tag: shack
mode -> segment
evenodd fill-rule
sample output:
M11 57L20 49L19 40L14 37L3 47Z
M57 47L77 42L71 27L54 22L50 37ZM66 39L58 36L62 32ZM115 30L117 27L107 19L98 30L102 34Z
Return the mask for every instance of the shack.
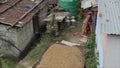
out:
M5 56L15 58L19 58L19 57L23 52L28 45L31 41L35 34L39 32L39 29L40 27L43 23L42 19L43 19L47 16L48 6L48 1L46 0L41 0L38 2L37 2L30 0L9 0L1 4L0 5L0 53L4 55Z

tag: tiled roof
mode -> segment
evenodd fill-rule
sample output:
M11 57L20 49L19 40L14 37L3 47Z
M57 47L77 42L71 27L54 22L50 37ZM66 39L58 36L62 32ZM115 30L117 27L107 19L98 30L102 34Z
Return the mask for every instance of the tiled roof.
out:
M43 1L39 3L35 3L34 1L28 0L7 0L10 2L5 3L0 5L0 23L4 24L8 24L8 25L21 27L25 24L32 18L34 14L38 12L40 8L41 9L45 4L46 6L47 0L43 0Z
M120 34L120 0L98 0L98 14L97 25L101 26L99 27L101 28L98 28L102 30L99 32L106 34Z

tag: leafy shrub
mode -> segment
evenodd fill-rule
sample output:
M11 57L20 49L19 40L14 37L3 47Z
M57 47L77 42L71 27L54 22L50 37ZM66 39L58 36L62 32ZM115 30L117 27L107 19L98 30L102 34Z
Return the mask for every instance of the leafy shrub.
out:
M87 42L85 44L86 51L85 52L85 57L86 61L85 59L86 67L87 68L97 68L98 63L99 65L98 60L98 53L95 53L96 44L95 43L95 35L91 34L93 35L89 36Z

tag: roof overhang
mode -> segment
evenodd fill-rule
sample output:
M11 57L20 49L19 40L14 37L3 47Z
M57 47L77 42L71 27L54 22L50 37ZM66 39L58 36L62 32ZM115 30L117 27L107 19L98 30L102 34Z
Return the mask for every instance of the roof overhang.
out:
M96 7L98 2L96 1L98 0L82 0L81 4L81 8L86 9L92 7Z

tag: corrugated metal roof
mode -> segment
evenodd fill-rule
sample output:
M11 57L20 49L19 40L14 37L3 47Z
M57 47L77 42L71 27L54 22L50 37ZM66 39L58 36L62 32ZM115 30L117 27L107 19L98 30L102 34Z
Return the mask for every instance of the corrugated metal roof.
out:
M7 24L8 25L21 27L29 21L32 17L32 16L36 15L34 14L36 13L44 6L45 6L48 1L46 0L41 0L41 2L39 3L35 3L34 1L28 0L9 0L8 2L0 5L0 23L3 24ZM22 23L19 23L20 22Z
M98 19L97 23L99 23L100 27L99 29L101 29L101 33L110 34L120 34L120 0L98 0Z
M48 3L51 4L57 4L58 2L58 0L48 0Z
M31 1L27 0L21 1L23 0L16 0L18 1L14 4L11 2L14 2L10 0L10 2L5 3L0 5L0 6L4 6L5 7L3 8L4 7L0 7L1 8L2 8L6 10L0 13L0 23L11 25L12 25L17 22L18 22L18 18L19 20L22 16L23 18L23 15L27 13L31 8L26 7L25 5L28 4L26 5L31 5L31 7L35 6L35 3ZM8 4L9 7L11 7L6 9L5 6L6 8ZM7 5L6 5L6 4L7 4Z
M19 22L22 22L22 24L19 23L14 26L22 27L27 23L28 23L30 19L32 19L33 16L41 9L45 6L48 1L46 0L43 1L35 8L29 13L28 12L27 16L26 16Z
M81 8L85 9L91 7L96 7L98 4L98 0L82 0L81 4Z

